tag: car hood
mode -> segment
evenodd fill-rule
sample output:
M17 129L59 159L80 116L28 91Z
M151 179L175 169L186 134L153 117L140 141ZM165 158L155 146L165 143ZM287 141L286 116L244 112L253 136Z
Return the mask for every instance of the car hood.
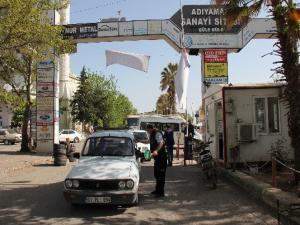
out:
M106 157L96 156L90 157L86 156L81 158L76 166L74 166L66 178L89 179L96 179L100 180L115 179L126 179L130 178L137 179L138 177L138 169L136 161L133 157L125 157L121 158L111 157Z

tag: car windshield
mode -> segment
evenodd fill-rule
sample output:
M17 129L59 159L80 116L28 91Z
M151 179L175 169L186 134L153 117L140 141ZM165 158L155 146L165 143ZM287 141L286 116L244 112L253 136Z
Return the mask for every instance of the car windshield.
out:
M131 156L134 154L132 142L130 138L122 137L113 137L109 136L111 137L95 137L89 138L86 142L82 155L85 156Z
M146 132L133 132L134 138L136 142L147 141L148 141L148 137Z

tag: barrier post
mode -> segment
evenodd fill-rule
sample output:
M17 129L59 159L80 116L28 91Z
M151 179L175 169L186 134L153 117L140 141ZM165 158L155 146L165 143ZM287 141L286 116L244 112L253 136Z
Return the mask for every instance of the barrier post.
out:
M177 135L177 142L176 155L177 160L179 160L179 154L180 146L180 142L179 144L180 140L179 142L180 137L181 136Z
M66 138L66 144L67 150L66 151L68 156L70 149L70 139L68 138Z
M277 187L277 181L276 174L277 176L276 165L276 159L275 161L274 157L272 157L272 185L273 187Z

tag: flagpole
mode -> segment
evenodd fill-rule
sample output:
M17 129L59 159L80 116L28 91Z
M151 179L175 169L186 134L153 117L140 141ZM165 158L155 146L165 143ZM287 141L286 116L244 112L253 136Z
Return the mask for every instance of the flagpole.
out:
M182 0L180 0L180 5L181 19L181 48L184 47L184 33L183 18L184 18L183 15L183 11Z

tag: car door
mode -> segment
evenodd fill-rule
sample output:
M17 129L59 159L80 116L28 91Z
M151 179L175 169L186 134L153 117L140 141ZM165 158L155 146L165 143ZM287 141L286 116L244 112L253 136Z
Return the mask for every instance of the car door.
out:
M71 130L69 130L69 138L71 142L73 142L76 136L76 135L75 131Z
M69 134L68 130L63 130L60 135L59 138L60 142L65 142L66 140L69 136L67 135L69 135L68 132Z

